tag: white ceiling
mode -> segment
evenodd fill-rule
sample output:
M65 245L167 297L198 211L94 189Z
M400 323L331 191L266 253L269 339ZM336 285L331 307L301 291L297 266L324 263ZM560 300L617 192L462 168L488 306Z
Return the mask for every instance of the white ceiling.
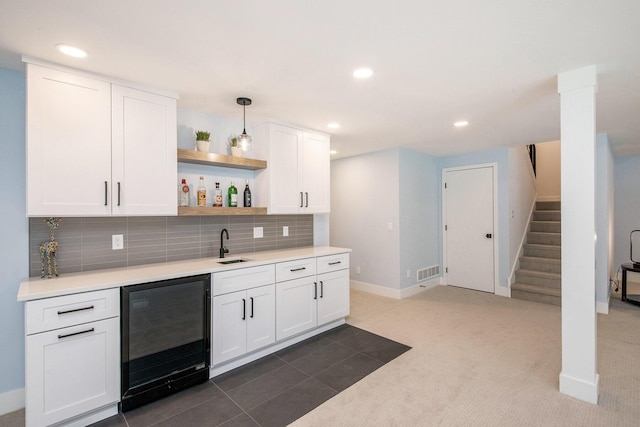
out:
M400 146L440 156L491 148L559 140L559 99L556 88L556 74L594 64L598 67L597 132L607 132L616 155L640 155L640 58L638 54L640 6L639 0L423 0L419 1L343 0L134 0L0 0L0 67L21 69L21 54L178 92L181 97L178 106L241 120L243 110L235 101L238 96L251 97L254 103L246 109L248 124L256 124L270 118L332 133L332 145L340 157ZM87 49L91 55L83 60L65 57L53 47L61 42ZM366 65L374 70L373 78L363 81L352 78L353 69ZM468 128L453 128L452 122L463 119L470 121ZM332 131L325 126L331 121L338 121L342 128Z

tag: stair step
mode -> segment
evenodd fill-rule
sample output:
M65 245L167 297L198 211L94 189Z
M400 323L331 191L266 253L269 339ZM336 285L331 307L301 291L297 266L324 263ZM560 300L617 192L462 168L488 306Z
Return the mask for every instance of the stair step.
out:
M561 225L560 221L536 221L532 220L530 224L530 232L540 232L557 233L561 233Z
M545 272L524 269L516 270L515 276L518 283L525 285L529 285L540 286L557 289L561 289L561 275L557 273Z
M513 298L548 304L561 306L561 290L552 288L515 283L511 287L511 297Z
M534 244L527 243L523 245L524 247L524 255L526 256L542 258L560 259L561 255L561 247L559 246L546 245Z
M558 212L561 208L561 202L559 201L537 201L536 204L536 210L558 210Z
M527 243L536 244L543 244L557 246L561 246L561 233L533 232L527 232Z
M520 269L539 271L537 272L546 272L560 274L561 272L561 260L557 259L547 258L543 258L527 256L520 257Z
M561 221L561 211L557 210L537 210L533 212L532 220L537 221Z

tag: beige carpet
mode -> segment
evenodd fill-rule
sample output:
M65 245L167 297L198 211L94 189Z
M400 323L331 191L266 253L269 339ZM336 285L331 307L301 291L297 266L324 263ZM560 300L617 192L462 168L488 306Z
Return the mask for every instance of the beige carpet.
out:
M558 377L561 370L561 313L559 307L501 297L453 287L437 287L405 300L394 300L353 290L350 324L412 346L411 350L381 368L295 422L293 426L608 426L640 426L640 308L621 302L618 296L612 296L610 315L598 315L598 372L600 376L599 405L591 405L558 392Z

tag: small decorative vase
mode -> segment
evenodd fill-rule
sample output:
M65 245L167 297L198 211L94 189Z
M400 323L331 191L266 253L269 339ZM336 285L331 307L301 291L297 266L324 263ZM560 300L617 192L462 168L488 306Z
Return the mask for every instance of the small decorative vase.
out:
M197 151L202 152L209 152L210 141L205 141L197 140L196 143L196 147Z
M238 157L242 157L243 156L243 152L241 148L237 147L230 147L232 156Z

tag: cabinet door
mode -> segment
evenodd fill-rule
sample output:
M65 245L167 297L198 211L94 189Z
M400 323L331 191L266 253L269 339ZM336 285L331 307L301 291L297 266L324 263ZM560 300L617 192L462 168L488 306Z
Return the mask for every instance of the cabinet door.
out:
M276 283L276 339L281 340L311 329L317 325L317 284L314 276Z
M269 147L271 152L268 161L270 177L270 198L269 203L270 213L279 214L298 213L302 205L301 191L298 181L298 163L301 158L301 148L303 132L296 129L278 125L270 125Z
M112 193L113 215L177 215L177 145L176 100L171 98L143 91L112 84L112 133L113 155L112 181L113 189Z
M261 348L275 342L275 285L271 285L247 290L247 352Z
M38 216L105 215L111 212L111 204L109 199L111 175L111 134L110 83L31 64L27 64L27 215Z
M119 339L119 317L32 335L26 337L26 426L51 425L118 401L120 392Z
M349 314L350 307L349 288L349 270L342 270L318 275L318 326L345 317Z
M301 185L301 190L304 194L304 207L303 212L308 213L330 213L330 140L328 136L309 133L305 131L302 146L302 161L299 167L299 181Z
M214 365L242 355L246 353L246 320L247 318L246 291L241 291L233 293L217 296L212 299L212 343L211 354L212 359L211 364Z

